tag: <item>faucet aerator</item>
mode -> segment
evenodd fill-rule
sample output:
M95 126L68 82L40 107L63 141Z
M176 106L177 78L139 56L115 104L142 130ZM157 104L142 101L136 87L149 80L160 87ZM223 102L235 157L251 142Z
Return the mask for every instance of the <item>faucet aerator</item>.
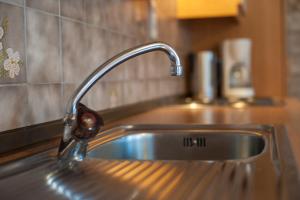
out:
M180 65L175 65L177 66L172 66L171 69L171 75L174 76L183 76L183 67Z

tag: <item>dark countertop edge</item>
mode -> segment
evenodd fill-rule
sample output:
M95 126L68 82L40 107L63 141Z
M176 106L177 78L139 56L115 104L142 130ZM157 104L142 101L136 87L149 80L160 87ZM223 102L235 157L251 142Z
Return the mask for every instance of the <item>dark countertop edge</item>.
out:
M63 132L63 123L62 119L53 121L34 125L6 131L0 133L0 143L1 141L0 150L0 162L1 164L1 159L11 153L24 150L24 148L41 143L48 141L55 140L62 136ZM103 118L105 124L143 112L162 106L181 102L185 99L183 95L176 95L148 101L118 107L101 111L98 111Z

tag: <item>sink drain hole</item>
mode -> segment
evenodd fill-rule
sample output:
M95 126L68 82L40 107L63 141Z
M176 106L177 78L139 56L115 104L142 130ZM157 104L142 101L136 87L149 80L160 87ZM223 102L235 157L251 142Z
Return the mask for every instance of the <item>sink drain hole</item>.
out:
M186 137L184 138L183 139L183 146L186 147L194 147L192 146L199 147L206 147L206 138L204 137L198 137L194 138L190 137Z

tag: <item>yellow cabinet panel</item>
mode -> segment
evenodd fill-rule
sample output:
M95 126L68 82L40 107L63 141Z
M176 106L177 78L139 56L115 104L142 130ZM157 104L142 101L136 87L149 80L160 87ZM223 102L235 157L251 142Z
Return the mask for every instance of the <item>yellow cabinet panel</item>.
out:
M200 18L218 17L237 16L239 13L239 5L241 2L241 0L177 0L177 18L181 19Z

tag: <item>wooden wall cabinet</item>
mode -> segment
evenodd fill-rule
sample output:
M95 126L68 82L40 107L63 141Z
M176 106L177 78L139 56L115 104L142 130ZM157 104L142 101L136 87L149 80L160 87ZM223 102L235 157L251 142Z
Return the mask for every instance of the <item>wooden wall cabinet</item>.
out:
M177 18L180 19L199 19L203 18L224 17L236 17L240 15L240 13L245 13L246 4L246 0L177 0Z

